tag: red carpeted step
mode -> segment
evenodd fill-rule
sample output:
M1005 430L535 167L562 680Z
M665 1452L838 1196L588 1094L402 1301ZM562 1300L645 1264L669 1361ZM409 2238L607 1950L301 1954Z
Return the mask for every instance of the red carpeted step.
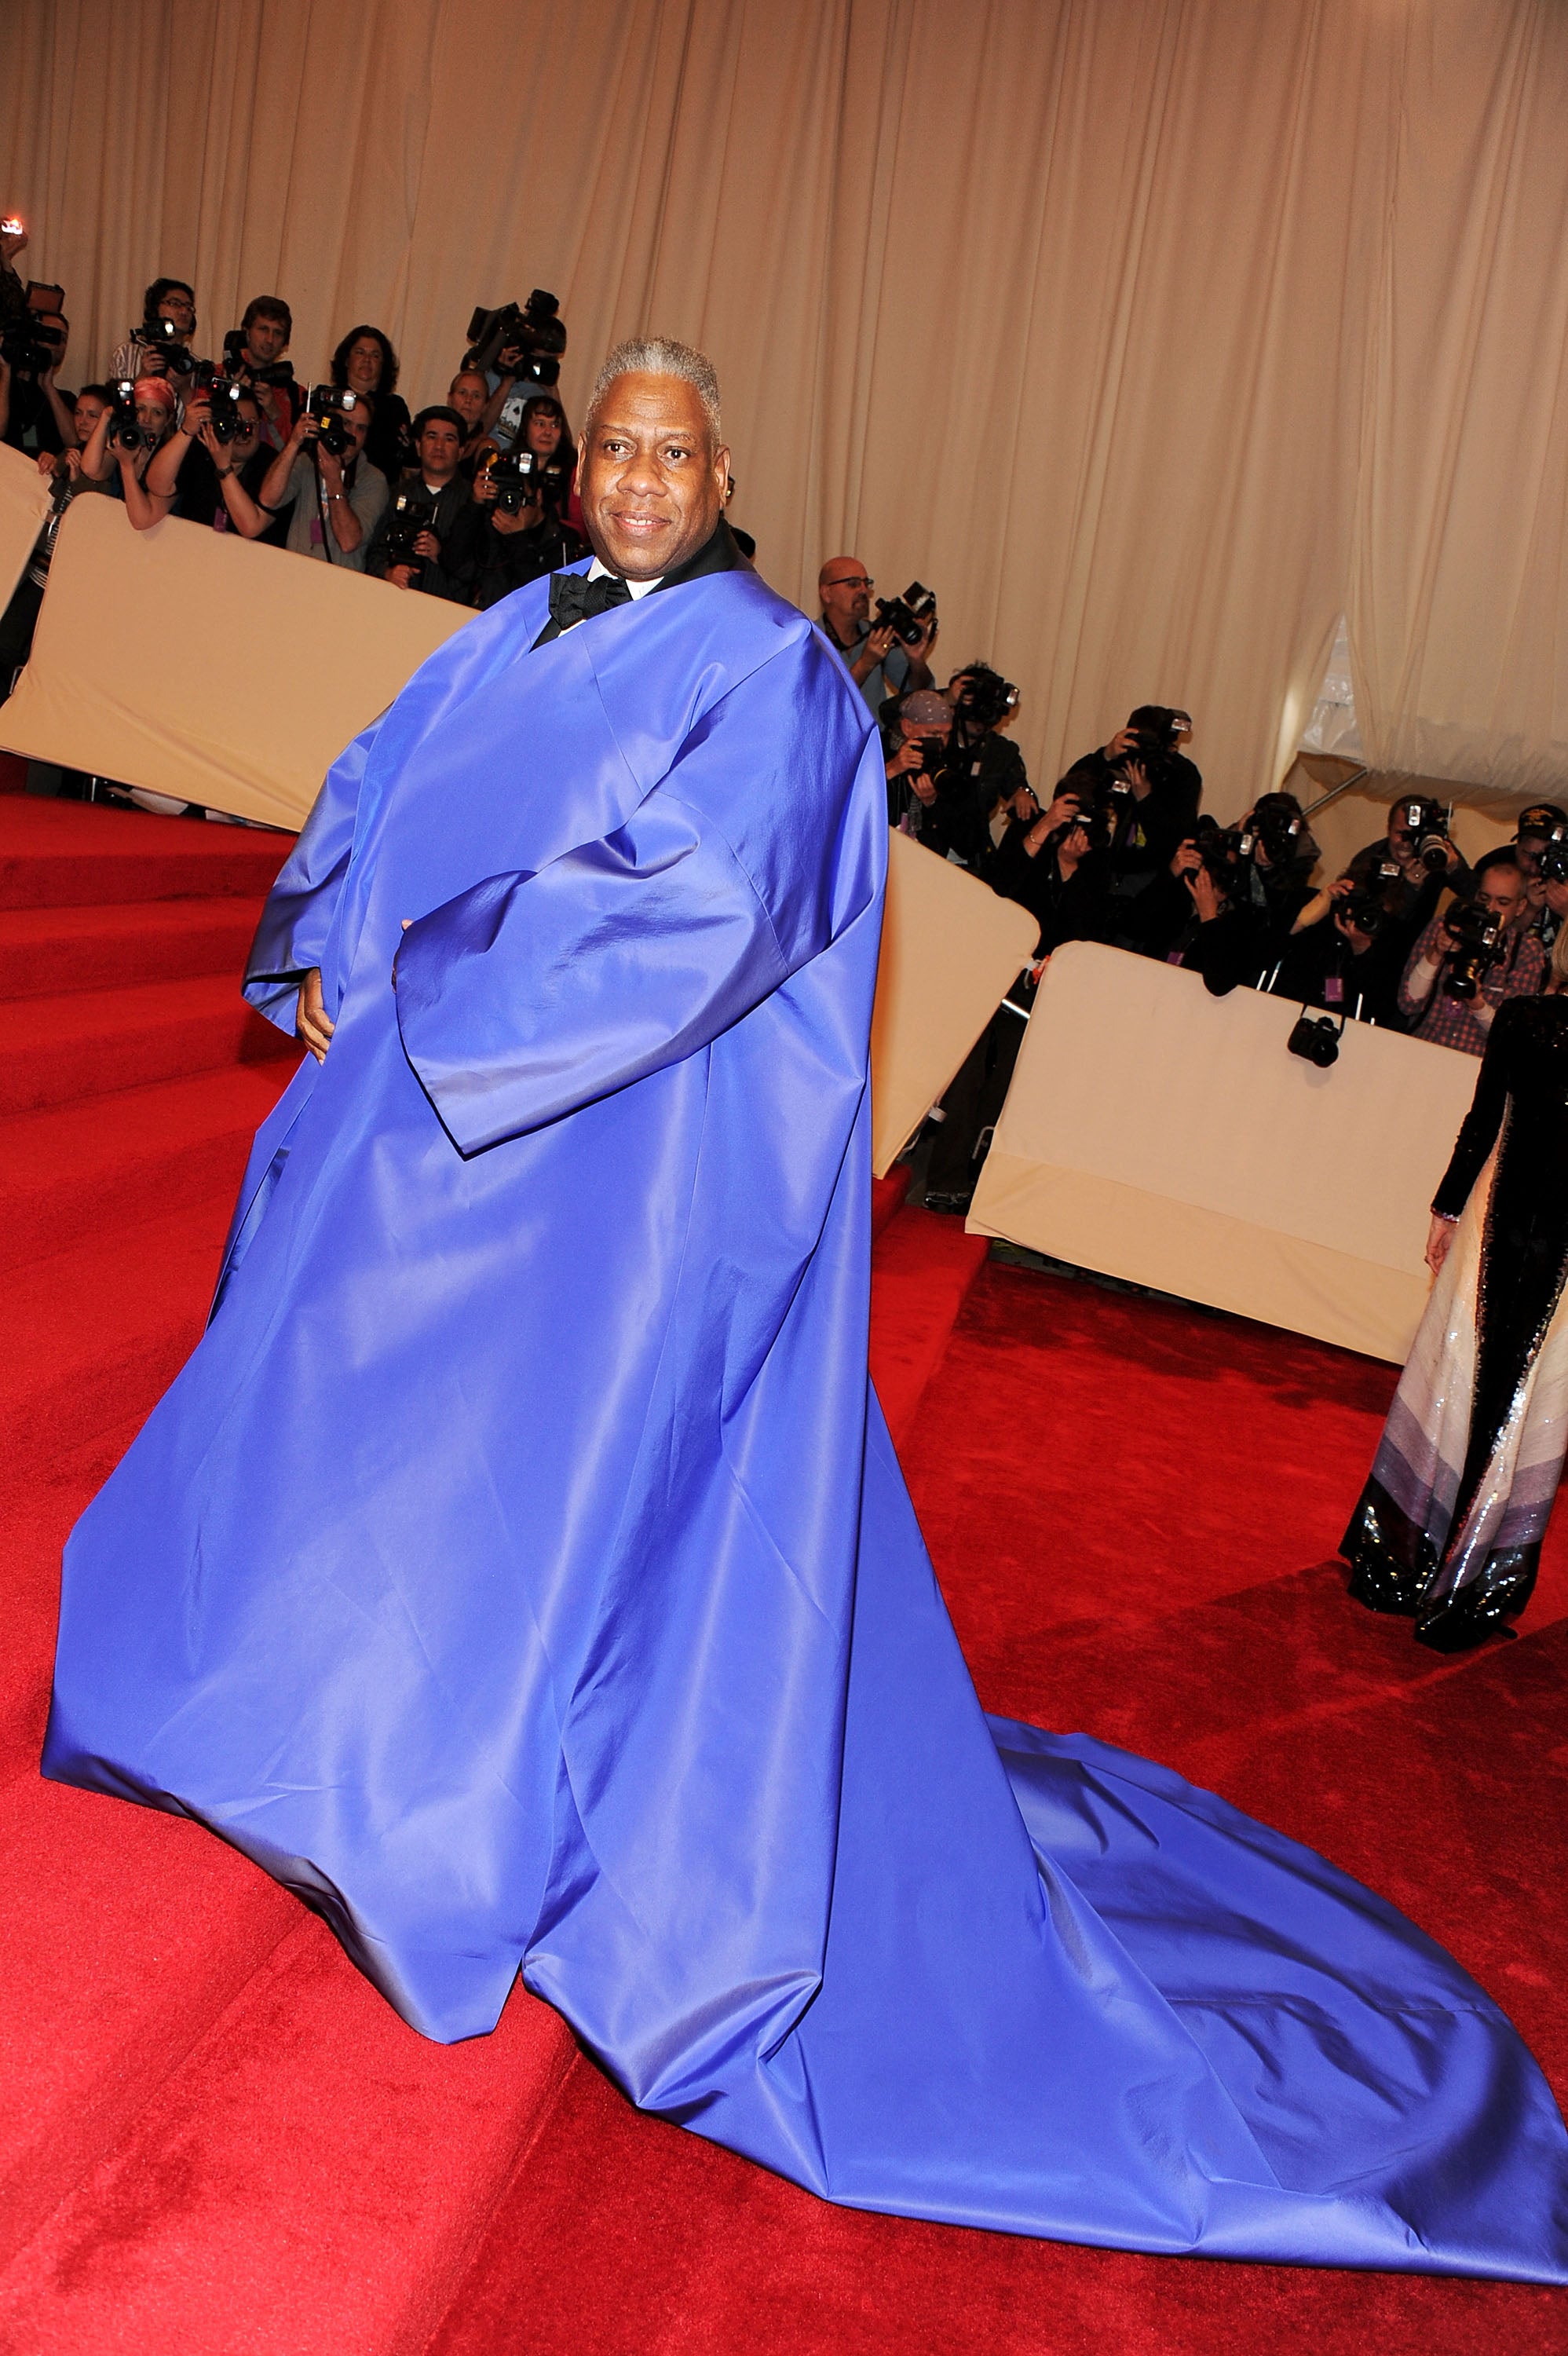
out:
M7 752L0 751L0 794L25 794L27 787L27 765L25 759Z
M495 2036L444 2049L416 2037L348 1964L325 1930L307 1916L186 2060L161 2085L122 2145L81 2182L0 2278L0 2348L87 2355L109 2349L197 2356L414 2356L443 2310L508 2177L551 2110L576 2051L559 2016L517 1989Z
M0 815L0 908L61 906L236 895L256 901L268 890L293 840L283 834L149 816L144 812L25 797L6 800Z
M899 1164L884 1177L873 1179L871 1231L873 1246L902 1204L910 1184L911 1173L908 1164Z
M141 1214L185 1209L237 1189L252 1135L291 1076L293 1065L275 1058L124 1090L107 1100L99 1098L0 1120L0 1269L22 1265L82 1238L114 1231Z
M232 896L72 907L0 909L0 1001L208 975L224 977L232 987L242 970L261 904L253 898Z
M0 1858L28 1860L25 1879L8 1877L0 1891L0 2060L8 2098L0 2110L0 2265L6 2265L74 2185L118 2143L147 2100L299 1922L299 1904L246 1860L196 1825L44 1782L35 1774L14 1781L0 1795Z
M142 984L113 991L82 991L16 1001L5 1017L6 1055L0 1062L0 1115L40 1109L202 1070L298 1055L293 1042L250 1009L229 977L203 977L192 980Z
M926 1385L939 1365L965 1298L985 1263L988 1247L985 1237L966 1236L959 1220L905 1206L886 1224L872 1254L870 1367L872 1381L896 1445L907 1431Z

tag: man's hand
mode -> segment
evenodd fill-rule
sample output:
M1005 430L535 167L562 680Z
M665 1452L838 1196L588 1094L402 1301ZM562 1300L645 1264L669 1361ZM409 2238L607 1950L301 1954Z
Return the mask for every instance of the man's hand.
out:
M343 470L341 459L325 446L318 448L317 460L320 475L329 495L342 492Z
M1424 1254L1425 1262L1435 1278L1441 1269L1453 1242L1456 1223L1433 1213Z
M1206 865L1200 864L1195 873L1189 876L1188 883L1201 924L1211 922L1223 911L1224 899L1219 885Z
M911 776L911 785L916 798L925 807L929 808L934 805L937 798L936 781L923 770L918 770Z
M439 562L441 556L441 542L433 532L427 530L420 531L413 543L414 551L421 558L431 562Z
M487 462L476 471L472 487L471 496L475 503L482 506L491 504L498 495L490 470L491 460Z
M1106 745L1102 748L1103 756L1108 763L1115 763L1137 744L1136 734L1130 726L1125 726L1116 733Z
M336 1027L325 1012L319 969L311 969L304 974L299 991L296 1016L296 1037L319 1064L324 1061Z
M883 661L895 642L895 633L890 624L872 628L861 644L850 665L851 675L859 685L863 685L880 663Z
M921 770L923 759L923 747L918 740L906 739L892 756L885 761L885 772L890 782L900 776Z
M1026 784L1016 788L1005 805L1019 821L1028 825L1040 815L1038 800L1032 789Z
M205 391L193 391L186 403L180 430L190 439L207 441L208 437L204 430L210 423L211 411L210 396Z
M1188 881L1202 864L1201 856L1195 842L1189 839L1182 842L1178 848L1169 863L1170 873L1179 881Z
M411 563L397 563L388 567L385 575L387 581L400 589L409 590L413 587L414 578L420 568Z
M1147 798L1152 789L1151 782L1142 762L1125 762L1122 774L1125 781L1132 790L1135 799L1141 802Z

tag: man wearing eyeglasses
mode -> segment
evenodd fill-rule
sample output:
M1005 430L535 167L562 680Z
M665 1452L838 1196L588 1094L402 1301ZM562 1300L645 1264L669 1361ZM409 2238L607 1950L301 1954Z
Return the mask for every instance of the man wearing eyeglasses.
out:
M880 716L884 702L911 690L931 688L933 677L925 659L933 632L931 627L912 649L901 643L891 626L873 626L869 621L870 593L875 582L859 560L847 556L828 560L819 571L820 624L829 642L841 657L872 712Z

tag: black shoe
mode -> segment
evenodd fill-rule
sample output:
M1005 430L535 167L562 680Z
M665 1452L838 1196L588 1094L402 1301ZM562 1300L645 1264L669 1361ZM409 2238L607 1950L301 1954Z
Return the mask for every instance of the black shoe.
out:
M967 1215L972 1198L970 1194L933 1193L927 1191L923 1199L925 1208L940 1215L963 1216Z

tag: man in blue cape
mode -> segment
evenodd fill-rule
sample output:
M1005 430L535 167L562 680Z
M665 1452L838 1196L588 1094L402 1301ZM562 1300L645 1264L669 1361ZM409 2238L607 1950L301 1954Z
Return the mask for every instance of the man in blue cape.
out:
M592 394L579 468L592 564L523 589L450 640L335 767L262 918L246 992L314 1051L256 1141L208 1335L69 1541L46 1773L204 1821L302 1896L414 2028L443 2040L489 2031L520 1971L635 2100L851 2205L1146 2250L1564 2280L1568 2140L1541 2074L1502 2015L1444 1953L1328 1864L1147 1762L982 1715L955 1644L867 1375L869 1172L867 1063L886 848L882 766L868 712L822 635L738 562L720 513L728 467L711 368L663 340L613 354Z

